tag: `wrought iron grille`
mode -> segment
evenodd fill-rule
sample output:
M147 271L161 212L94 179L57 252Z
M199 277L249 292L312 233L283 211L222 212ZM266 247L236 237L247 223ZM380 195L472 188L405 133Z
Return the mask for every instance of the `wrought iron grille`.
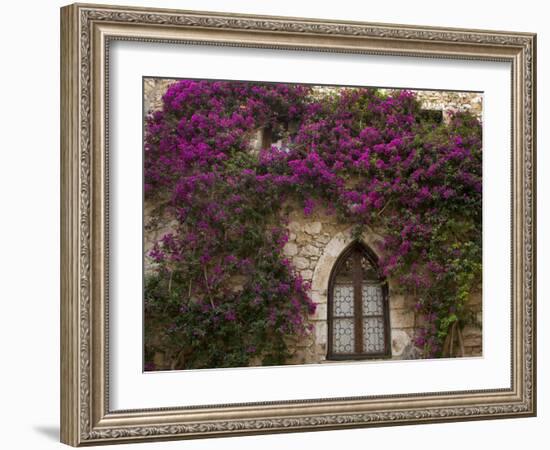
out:
M336 263L329 284L329 340L328 359L354 359L389 356L389 316L387 294L387 286L384 279L379 274L375 256L373 252L361 243L357 242L344 251Z

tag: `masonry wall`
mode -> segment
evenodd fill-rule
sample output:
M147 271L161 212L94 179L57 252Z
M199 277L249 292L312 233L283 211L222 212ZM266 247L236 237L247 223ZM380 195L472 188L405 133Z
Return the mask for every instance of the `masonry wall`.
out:
M305 339L293 342L295 353L292 362L297 364L321 362L326 361L327 347L327 317L328 287L331 270L342 252L354 239L350 227L339 223L326 209L319 207L309 216L305 216L301 209L297 205L289 215L289 240L284 249L285 255L289 257L297 270L305 280L311 283L311 297L317 304L317 310L309 319L314 326L312 334ZM392 359L414 359L420 357L413 343L415 331L422 323L422 317L416 313L413 307L417 300L414 296L400 294L397 283L389 279L389 299ZM471 295L467 306L475 316L476 324L466 326L463 331L465 356L482 356L482 342L481 325L482 321L481 292L476 292ZM382 237L372 230L362 236L362 241L376 253L377 243ZM455 355L457 350L455 343Z
M299 364L326 362L328 328L328 287L331 270L342 252L354 239L349 226L338 222L334 214L329 213L325 208L317 207L312 214L306 216L301 208L297 205L285 205L291 211L288 216L289 239L283 250L303 279L311 284L311 297L317 305L316 312L307 319L313 326L312 334L303 339L293 339L288 342L295 355L288 363ZM414 305L417 300L413 295L400 295L397 282L388 279L391 339L391 359L414 359L419 357L417 349L413 345L415 331L422 323L422 317L415 312ZM482 299L481 292L473 292L470 297L467 307L472 313L476 323L466 326L462 331L465 356L482 356ZM145 216L144 249L146 255L161 237L171 230L169 218L161 216L162 206L145 203ZM375 252L381 236L371 230L362 236L362 241ZM146 259L146 271L151 268L150 262ZM455 355L458 349L455 343Z
M467 111L471 113L480 120L482 119L482 110L483 94L475 92L462 92L434 91L427 90L425 91L416 91L416 95L423 109L432 110L438 110L443 112L443 120L447 121L452 111Z

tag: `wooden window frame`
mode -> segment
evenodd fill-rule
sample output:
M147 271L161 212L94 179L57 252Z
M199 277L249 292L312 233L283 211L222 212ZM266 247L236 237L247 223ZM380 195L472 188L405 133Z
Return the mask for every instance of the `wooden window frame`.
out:
M327 343L327 360L351 360L384 359L391 358L391 348L390 344L391 336L389 305L389 290L387 281L384 277L380 277L379 280L382 290L383 301L382 304L382 314L384 326L384 350L381 352L368 352L358 351L358 346L363 344L363 322L362 299L362 289L363 278L360 270L360 261L359 257L362 255L366 257L375 269L378 269L378 259L375 253L366 245L358 241L354 241L341 253L333 267L329 278L328 291L327 326L328 330ZM336 277L347 260L352 254L356 259L353 265L354 309L354 339L355 351L352 353L334 353L333 348L333 330L334 310L334 287ZM357 289L358 285L362 287Z

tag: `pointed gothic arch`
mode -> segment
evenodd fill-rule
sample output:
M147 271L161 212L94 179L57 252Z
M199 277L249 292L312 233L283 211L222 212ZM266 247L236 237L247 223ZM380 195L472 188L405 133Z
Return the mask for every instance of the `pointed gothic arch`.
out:
M391 351L389 313L388 285L384 277L380 275L378 268L378 258L374 251L360 241L354 241L343 250L332 268L328 285L328 333L327 360L383 358L391 357Z

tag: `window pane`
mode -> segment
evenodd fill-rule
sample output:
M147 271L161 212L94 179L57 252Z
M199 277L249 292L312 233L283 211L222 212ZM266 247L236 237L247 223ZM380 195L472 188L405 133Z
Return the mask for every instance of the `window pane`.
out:
M363 315L383 315L383 295L381 286L363 283L362 290L362 301Z
M334 316L344 316L349 317L354 315L354 293L352 284L337 284L334 288Z
M374 281L376 281L380 278L375 268L365 255L361 255L361 268L363 276L363 279Z
M363 317L363 351L367 353L379 353L384 351L384 320L380 317Z
M355 341L354 334L354 319L333 319L333 353L352 353L354 350Z

